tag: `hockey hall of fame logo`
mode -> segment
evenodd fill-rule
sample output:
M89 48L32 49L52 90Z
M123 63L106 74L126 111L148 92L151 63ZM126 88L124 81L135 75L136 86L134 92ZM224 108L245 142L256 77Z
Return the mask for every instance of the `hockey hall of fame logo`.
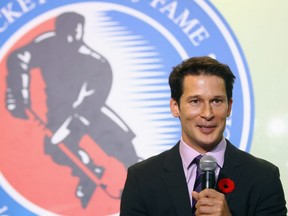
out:
M1 39L0 60L1 140L0 171L0 215L118 215L121 193L125 181L127 168L134 163L172 147L180 137L179 120L172 117L169 106L170 94L168 83L168 77L172 67L191 56L208 55L229 65L237 77L234 89L234 103L232 115L227 121L225 136L241 149L249 151L252 134L254 114L252 87L247 65L238 43L235 37L221 16L209 1L200 0L174 1L162 0L88 1L64 0L60 1L44 0L36 0L26 1L2 1L0 12L0 35Z

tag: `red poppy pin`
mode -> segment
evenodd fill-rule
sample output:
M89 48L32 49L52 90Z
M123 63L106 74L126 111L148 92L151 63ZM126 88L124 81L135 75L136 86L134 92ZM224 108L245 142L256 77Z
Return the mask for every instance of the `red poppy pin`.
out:
M224 193L230 193L235 189L235 185L234 181L229 178L224 178L220 180L219 179L218 185L219 189Z

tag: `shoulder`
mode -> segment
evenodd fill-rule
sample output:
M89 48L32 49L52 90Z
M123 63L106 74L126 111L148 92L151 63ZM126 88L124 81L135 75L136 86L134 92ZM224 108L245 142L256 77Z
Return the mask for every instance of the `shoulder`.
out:
M167 153L168 155L169 150L163 152L156 155L152 156L146 159L131 166L129 169L134 170L139 170L143 171L148 169L149 170L151 171L151 169L155 170L160 168L163 167L163 164L165 160Z
M268 161L241 150L232 145L230 142L227 142L227 146L225 154L225 160L222 173L222 176L228 176L237 183L234 193L238 195L243 200L245 199L250 206L246 209L251 213L248 215L286 215L285 200L284 193L280 177L280 173L278 167L272 163ZM239 200L236 200L231 206L237 211L239 210Z
M264 175L268 171L274 171L279 172L277 166L267 160L257 157L249 153L244 151L237 148L232 144L228 141L227 143L227 147L225 157L229 163L234 163L244 167L246 170L257 171L257 173L261 173L261 171Z
M149 174L154 173L156 174L160 172L166 167L171 165L169 164L174 162L172 161L179 161L180 157L179 150L179 145L177 144L170 149L160 153L158 155L152 156L144 160L133 165L129 168L129 171L131 171L135 173L135 174L144 175L147 173Z

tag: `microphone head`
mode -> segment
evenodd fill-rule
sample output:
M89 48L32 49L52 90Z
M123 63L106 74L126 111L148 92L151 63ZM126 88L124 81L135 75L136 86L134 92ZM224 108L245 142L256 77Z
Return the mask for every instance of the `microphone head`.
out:
M217 162L215 158L213 156L209 155L204 155L200 160L199 165L202 172L209 171L215 171L215 170L217 167Z

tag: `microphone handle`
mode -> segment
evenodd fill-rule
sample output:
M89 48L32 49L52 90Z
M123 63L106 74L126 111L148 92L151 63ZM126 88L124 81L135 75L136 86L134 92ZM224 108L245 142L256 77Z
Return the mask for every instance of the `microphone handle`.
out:
M215 172L213 171L205 171L203 172L202 185L202 190L206 189L207 188L214 189L215 187Z

